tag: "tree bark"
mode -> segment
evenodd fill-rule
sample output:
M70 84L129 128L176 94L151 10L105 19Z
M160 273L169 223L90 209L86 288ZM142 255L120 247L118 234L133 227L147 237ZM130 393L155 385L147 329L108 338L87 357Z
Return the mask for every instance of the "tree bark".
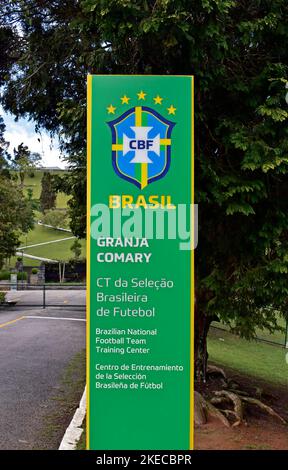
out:
M207 342L207 337L211 323L218 318L215 316L207 315L197 307L197 302L195 303L194 326L194 358L195 378L195 382L199 384L206 382L207 374L207 363L208 359Z
M21 172L20 170L20 186L22 190L24 187L24 180L25 176L24 172Z

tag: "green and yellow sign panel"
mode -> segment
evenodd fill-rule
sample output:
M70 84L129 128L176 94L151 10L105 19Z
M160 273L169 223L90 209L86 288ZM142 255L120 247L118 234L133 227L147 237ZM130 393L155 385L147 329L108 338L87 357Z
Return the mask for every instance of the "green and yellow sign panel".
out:
M88 76L88 264L87 379L88 385L87 448L97 450L169 450L187 450L193 447L193 208L193 76Z

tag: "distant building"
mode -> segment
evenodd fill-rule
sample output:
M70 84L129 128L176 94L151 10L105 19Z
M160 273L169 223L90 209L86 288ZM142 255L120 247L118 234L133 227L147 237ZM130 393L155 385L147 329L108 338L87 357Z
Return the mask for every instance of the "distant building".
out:
M68 169L57 167L38 167L34 169L37 171L46 171L48 172L55 171L59 172L64 171L68 171Z

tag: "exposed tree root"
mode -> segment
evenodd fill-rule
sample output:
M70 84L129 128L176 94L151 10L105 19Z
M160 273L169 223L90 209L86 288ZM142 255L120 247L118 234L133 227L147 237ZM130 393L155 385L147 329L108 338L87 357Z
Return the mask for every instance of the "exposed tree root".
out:
M283 424L287 424L286 420L282 417L269 406L265 404L261 401L262 396L265 395L261 388L255 388L255 397L251 397L246 391L240 389L240 385L233 380L227 378L224 370L214 366L208 366L207 372L210 374L217 374L221 376L221 382L224 389L213 392L215 396L208 401L199 393L195 391L195 399L194 403L195 407L194 420L196 425L200 425L205 424L210 416L217 418L227 427L235 427L243 424L247 424L244 418L245 405L252 405L256 406L268 414L280 420ZM231 405L234 409L230 409Z
M225 397L213 397L210 401L213 405L228 404L229 404L229 399Z
M229 417L230 416L234 416L232 417L237 418L236 413L234 411L227 409L222 410L221 411L225 416Z
M194 395L194 421L196 425L201 425L206 424L209 416L212 416L220 420L226 427L230 427L230 423L222 412L215 407L212 403L207 400L205 400L203 396L195 390Z
M255 398L249 397L241 397L242 401L244 401L250 404L256 405L264 411L280 420L283 424L287 424L286 420L283 418L270 407L267 405L266 405L261 401Z
M241 396L239 397L245 396L249 396L249 393L245 391L241 390L236 389L238 390L237 391L233 390L234 393L238 393L236 394Z
M227 427L230 427L230 424L228 420L225 416L222 411L218 410L211 402L207 401L207 414L218 419L219 420Z
M240 425L243 421L243 407L241 399L236 393L225 390L221 390L223 391L218 391L214 392L217 397L224 397L230 399L233 403L236 420L233 424L233 426L236 426Z
M196 425L201 425L206 424L207 420L207 410L206 401L202 395L196 391L194 391L194 421Z
M222 376L226 382L227 378L227 377L224 370L223 369L213 365L208 365L207 368L206 374L209 375L213 375L213 374Z

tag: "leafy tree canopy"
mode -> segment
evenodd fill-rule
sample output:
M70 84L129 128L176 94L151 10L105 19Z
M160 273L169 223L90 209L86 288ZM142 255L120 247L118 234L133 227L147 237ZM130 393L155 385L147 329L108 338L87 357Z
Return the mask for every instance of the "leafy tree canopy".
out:
M41 222L45 224L50 225L53 227L60 228L68 228L69 225L67 219L66 214L66 210L60 209L52 209L48 211L47 211L41 219Z
M79 260L79 259L81 255L82 247L80 241L76 238L73 243L70 249L73 252L75 260Z
M5 126L1 117L0 120L0 270L3 266L4 260L14 255L16 249L19 244L19 238L21 234L29 231L33 225L33 213L30 202L24 197L22 192L9 172L6 156L7 148L8 145L3 136L5 130Z
M74 170L65 182L65 187L73 196L70 208L73 232L79 236L85 236L85 81L87 73L156 74L195 74L196 133L196 200L200 205L200 229L196 260L197 293L198 308L202 316L216 313L227 322L233 321L242 335L251 336L257 325L274 328L276 309L287 312L288 234L287 196L288 132L287 124L288 110L286 101L288 34L288 5L286 0L145 0L141 2L134 0L29 0L6 2L0 19L7 35L12 37L5 62L14 64L9 70L2 99L4 106L18 116L28 116L50 131L59 133L70 165Z
M7 165L8 167L7 161L9 157L8 152L9 143L5 141L4 135L5 129L5 125L2 117L0 115L0 171L2 175L5 171L7 175Z
M17 148L14 148L13 152L14 156L11 160L12 167L19 172L21 184L23 188L24 182L25 174L30 170L34 169L41 160L40 154L35 152L31 152L22 142Z
M53 180L53 176L48 172L44 172L41 182L40 206L40 209L42 213L44 213L49 210L55 208L56 202L56 193Z

